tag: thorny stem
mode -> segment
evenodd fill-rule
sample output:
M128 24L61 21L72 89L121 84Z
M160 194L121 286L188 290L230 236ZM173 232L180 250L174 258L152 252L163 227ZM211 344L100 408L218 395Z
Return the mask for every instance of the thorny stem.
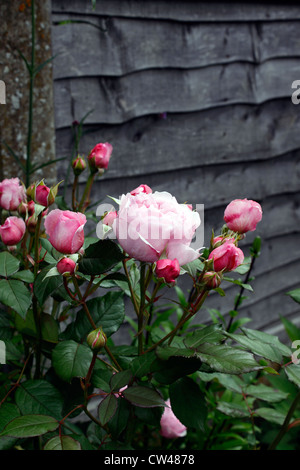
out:
M76 191L78 182L78 175L75 175L74 178L72 189L72 205L73 211L75 211L77 207L76 195Z
M122 262L125 274L127 278L129 288L133 305L137 316L139 317L139 306L138 306L134 291L133 290L129 274L128 269L126 264L126 260L125 258Z
M289 423L300 401L300 391L299 391L291 405L283 424L280 430L275 438L268 448L268 450L275 450L277 446L289 428Z
M79 302L82 306L93 329L96 329L97 327L90 313L87 305L85 300L82 295L75 275L72 276L74 286L77 293L78 294ZM103 347L110 358L119 370L122 370L116 359L111 352L108 346L106 345Z
M32 304L33 314L37 331L36 359L36 363L35 378L40 378L41 358L41 341L42 337L41 324L41 317L40 312L38 306L38 302L35 294L33 294ZM39 241L41 222L42 218L42 214L43 213L39 214L35 232L34 247L34 279L36 279L38 273L39 265Z

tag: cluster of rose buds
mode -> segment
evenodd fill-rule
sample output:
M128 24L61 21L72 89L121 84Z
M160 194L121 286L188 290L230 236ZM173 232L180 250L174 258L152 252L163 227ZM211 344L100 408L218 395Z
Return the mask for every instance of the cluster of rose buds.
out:
M87 160L88 164L91 173L97 173L102 174L106 170L107 170L113 149L112 145L108 142L96 144L94 148L88 153ZM86 161L83 155L79 154L72 162L72 166L75 176L78 176L86 169L87 165Z

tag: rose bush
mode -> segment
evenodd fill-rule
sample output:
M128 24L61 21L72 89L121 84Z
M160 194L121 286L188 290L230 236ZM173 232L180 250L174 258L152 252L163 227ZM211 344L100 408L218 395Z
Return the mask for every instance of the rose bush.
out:
M5 346L6 360L0 375L0 449L87 450L157 450L172 449L185 452L204 449L274 449L286 444L298 447L300 367L289 347L274 336L245 327L249 319L238 316L245 290L251 293L251 270L260 253L260 237L254 238L248 257L242 244L246 233L255 229L262 216L260 203L237 199L225 207L224 224L216 236L213 229L210 243L204 247L192 247L192 241L201 223L199 215L190 204L181 204L170 193L153 191L148 185L142 184L121 197L118 208L103 215L102 224L108 229L101 238L85 233L87 220L95 220L90 198L93 182L107 170L113 146L99 143L89 154L87 166L83 154L71 161L74 174L71 207L59 194L59 185L49 188L42 180L29 184L27 188L16 178L0 182L0 204L2 208L0 267L0 339ZM211 319L203 314L206 299L230 295L229 285L238 291L232 308L226 316L216 309L208 309ZM81 197L78 185L78 174L90 169ZM117 334L124 326L130 338L124 345ZM285 320L286 329L295 340L295 327ZM300 298L298 289L288 294L298 303ZM115 241L106 236L112 229L116 235ZM186 292L181 289L182 278L189 287Z

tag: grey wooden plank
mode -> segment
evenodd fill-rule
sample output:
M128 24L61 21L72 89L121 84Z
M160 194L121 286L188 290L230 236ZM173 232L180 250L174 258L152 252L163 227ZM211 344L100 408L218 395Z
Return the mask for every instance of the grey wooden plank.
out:
M300 116L299 108L288 100L269 101L261 106L239 105L211 109L202 112L171 114L165 120L156 115L140 118L118 126L88 126L84 129L89 132L83 136L80 145L80 152L86 154L99 142L110 141L114 148L109 168L105 178L128 177L161 173L175 169L179 172L183 169L226 163L266 160L300 148L300 136L299 132ZM71 148L71 134L69 128L56 131L56 142L57 156L69 156ZM79 120L84 115L80 114L75 117Z
M146 70L119 77L93 77L59 80L54 83L56 118L56 127L60 128L73 121L73 115L84 115L91 110L85 124L103 123L110 124L120 124L137 117L166 112L174 113L191 112L239 103L254 104L260 104L266 101L285 97L290 98L292 93L291 85L299 73L299 59L274 59L258 65L240 62L224 65L218 65L196 69L183 70L173 69L156 69Z
M175 68L186 69L238 61L259 62L278 57L299 57L299 21L294 21L279 23L214 23L210 24L196 23L178 23L140 19L112 18L105 20L88 16L83 19L91 23L76 23L52 26L52 41L53 53L57 55L54 62L54 79L84 76L121 76L135 71L153 68ZM54 24L68 20L79 20L77 15L54 15L53 20ZM105 27L105 32L100 33L99 28Z
M81 0L52 0L52 11L56 13L62 12L111 16L153 18L169 19L179 21L201 21L205 22L228 21L247 21L258 20L263 21L286 20L293 20L300 17L300 11L298 5L274 2L271 6L266 2L241 2L237 3L233 2L199 2L191 0L181 1L172 1L171 8L169 0L150 1L130 0L97 0L95 10L92 10L91 1Z

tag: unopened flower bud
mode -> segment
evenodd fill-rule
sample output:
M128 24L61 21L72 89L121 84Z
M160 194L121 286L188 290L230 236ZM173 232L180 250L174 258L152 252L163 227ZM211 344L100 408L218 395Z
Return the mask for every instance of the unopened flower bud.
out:
M56 267L57 267L58 272L63 275L73 275L76 269L76 263L73 259L66 257L64 257L58 262Z
M72 162L72 166L74 174L77 176L78 176L85 170L87 165L85 160L82 156L78 155Z
M107 341L107 338L101 327L98 328L90 332L87 337L87 342L91 349L96 351L99 350L105 346Z
M21 202L19 206L18 207L18 212L21 217L22 215L22 219L23 217L25 220L28 214L28 204L24 202Z
M0 226L0 236L2 241L5 245L10 246L17 245L22 239L25 233L26 227L25 223L23 219L15 216L10 216L5 220L4 224Z
M209 271L204 274L203 279L202 279L206 286L211 289L215 289L215 288L219 287L222 281L222 276L217 272Z
M169 284L174 284L177 277L179 276L180 272L180 267L179 263L177 259L172 260L168 259L159 259L156 264L155 273L158 278L163 278L166 283Z
M113 148L110 143L106 142L107 143L98 143L91 151L88 156L88 161L90 169L92 173L96 173L97 171L101 173L107 169L112 152Z
M37 218L34 213L29 217L27 218L26 223L27 229L29 233L34 234L35 232L36 227L37 223Z

